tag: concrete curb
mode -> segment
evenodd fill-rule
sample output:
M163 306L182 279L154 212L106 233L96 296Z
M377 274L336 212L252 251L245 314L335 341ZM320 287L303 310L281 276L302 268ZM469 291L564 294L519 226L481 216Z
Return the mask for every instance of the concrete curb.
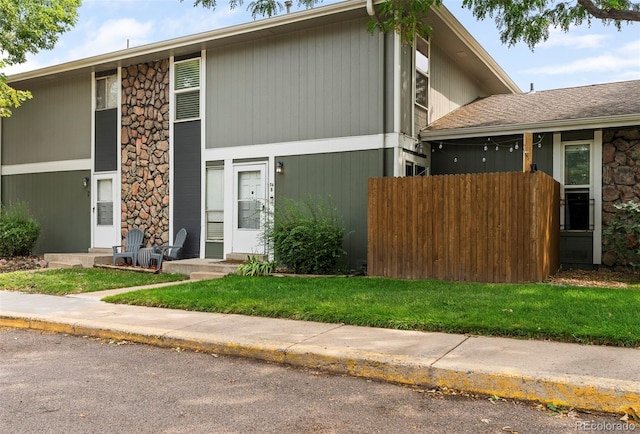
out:
M439 359L385 354L355 349L332 349L325 346L239 339L232 342L220 336L153 327L138 327L132 332L130 326L121 325L92 320L62 321L58 318L46 315L24 318L24 314L4 311L0 316L0 326L128 341L168 348L178 347L189 350L255 359L270 362L314 369L337 374L343 374L396 383L428 387L442 387L474 393L522 400L543 402L565 407L613 413L640 414L640 382L590 378L567 375L558 375L538 378L513 372L478 370L462 363L455 367L440 367Z

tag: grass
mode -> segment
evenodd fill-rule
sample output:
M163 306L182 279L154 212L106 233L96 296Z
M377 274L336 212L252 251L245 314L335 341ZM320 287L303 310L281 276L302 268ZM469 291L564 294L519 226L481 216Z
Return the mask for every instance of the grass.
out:
M409 281L375 278L308 278L286 277L249 277L229 276L222 279L189 283L177 286L132 292L106 298L111 302L211 312L229 313L400 329L515 337L622 346L640 346L640 286L635 286L625 289L571 287L548 284L497 284L459 283L436 281Z
M138 286L187 279L185 275L162 273L158 274L142 273L130 271L114 270L95 268L85 269L57 269L35 272L29 272L19 271L0 274L0 290L13 290L25 292L61 295L75 293L90 292L118 288Z

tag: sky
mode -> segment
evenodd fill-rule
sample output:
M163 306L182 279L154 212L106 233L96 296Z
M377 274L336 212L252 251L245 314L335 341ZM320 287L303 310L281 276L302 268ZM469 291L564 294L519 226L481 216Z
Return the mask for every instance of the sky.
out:
M613 26L606 26L594 18L591 27L585 25L572 29L567 33L553 29L548 40L540 44L532 52L523 42L511 47L501 44L496 26L492 18L478 22L468 10L462 8L462 0L444 0L444 4L524 92L528 91L532 82L536 91L593 84L640 79L640 22L624 25L619 33ZM83 0L76 27L61 36L54 49L29 56L25 64L14 66L3 71L10 75L127 48L127 43L132 47L253 21L246 9L247 2L231 11L226 0L220 0L215 11L193 6L193 0L87 0ZM316 7L336 2L330 0ZM294 11L298 2L294 0Z

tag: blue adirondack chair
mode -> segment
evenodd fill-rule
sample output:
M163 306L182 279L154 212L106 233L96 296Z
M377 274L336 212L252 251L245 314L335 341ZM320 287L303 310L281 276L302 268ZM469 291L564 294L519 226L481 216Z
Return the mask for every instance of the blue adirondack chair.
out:
M137 259L138 251L142 245L144 237L144 233L139 229L135 228L126 233L124 245L117 246L113 246L113 264L115 267L118 258L123 258L126 264L128 259L130 259L133 266L137 266Z
M173 245L163 246L156 246L151 254L150 262L155 261L157 265L157 270L161 269L163 260L174 260L182 258L182 249L187 236L187 229L181 228L176 235Z

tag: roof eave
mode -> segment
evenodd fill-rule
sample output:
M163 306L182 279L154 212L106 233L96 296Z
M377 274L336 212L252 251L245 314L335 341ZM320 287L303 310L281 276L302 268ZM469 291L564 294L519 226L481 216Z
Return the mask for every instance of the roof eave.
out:
M365 4L363 0L353 0L336 3L318 8L314 8L255 21L200 33L130 48L94 56L8 76L8 82L15 82L64 73L105 64L115 64L120 65L128 59L153 55L171 51L186 46L203 45L208 41L236 36L296 23L312 19L355 10L362 8L364 13Z
M481 60L484 65L502 84L506 88L513 93L523 93L519 87L504 70L455 17L446 7L441 6L432 8L432 12L436 14L456 35L472 52L477 58Z
M640 123L638 114L628 114L630 115L607 116L603 117L576 119L567 119L543 122L489 126L449 129L437 131L422 131L420 134L421 141L427 141L448 140L468 138L491 135L499 135L520 134L524 132L551 132L590 129L596 129L639 125Z

